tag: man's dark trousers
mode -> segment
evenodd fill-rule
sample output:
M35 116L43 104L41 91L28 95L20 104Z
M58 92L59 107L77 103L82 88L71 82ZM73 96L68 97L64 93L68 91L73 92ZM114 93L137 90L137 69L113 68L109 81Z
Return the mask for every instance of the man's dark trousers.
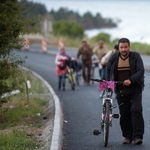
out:
M138 84L134 84L132 87L133 92L134 93L128 96L122 96L120 93L121 87L117 86L117 99L119 107L121 117L120 119L120 123L122 131L123 136L126 137L133 139L143 139L144 129L144 122L142 112L142 87ZM128 89L128 87L125 88Z
M92 62L90 61L82 61L82 70L84 82L85 81L89 83L90 82L91 74ZM87 69L87 74L86 76L85 69L86 67Z

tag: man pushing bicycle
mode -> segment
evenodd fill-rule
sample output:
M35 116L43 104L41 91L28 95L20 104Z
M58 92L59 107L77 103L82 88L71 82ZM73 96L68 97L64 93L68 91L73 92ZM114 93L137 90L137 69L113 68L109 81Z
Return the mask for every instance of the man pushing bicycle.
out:
M109 59L107 64L106 73L106 80L111 81L111 80L118 81L124 81L123 85L116 85L116 89L117 99L119 107L121 117L120 118L120 124L122 132L123 137L125 137L123 144L128 144L132 142L133 139L136 146L143 143L144 126L144 122L142 112L142 92L144 85L144 67L142 59L139 53L130 51L130 41L126 38L122 38L118 41L119 51L119 52L114 53Z

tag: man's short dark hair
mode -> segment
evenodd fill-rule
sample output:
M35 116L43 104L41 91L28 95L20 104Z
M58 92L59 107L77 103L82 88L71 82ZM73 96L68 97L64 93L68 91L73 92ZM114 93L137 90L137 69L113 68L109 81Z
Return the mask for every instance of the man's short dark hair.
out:
M119 50L119 48L117 44L114 46L114 50L115 49Z
M88 42L84 40L83 42L82 40L82 43L86 42L86 43Z
M118 47L120 43L128 43L129 47L130 46L130 42L129 39L125 38L121 38L118 42Z

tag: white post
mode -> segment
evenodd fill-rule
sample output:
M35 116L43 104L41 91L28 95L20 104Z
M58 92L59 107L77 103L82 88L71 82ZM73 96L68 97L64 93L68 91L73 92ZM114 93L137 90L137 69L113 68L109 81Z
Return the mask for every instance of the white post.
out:
M28 106L29 104L29 93L28 89L31 88L31 84L29 80L27 80L26 83L26 88L27 96Z

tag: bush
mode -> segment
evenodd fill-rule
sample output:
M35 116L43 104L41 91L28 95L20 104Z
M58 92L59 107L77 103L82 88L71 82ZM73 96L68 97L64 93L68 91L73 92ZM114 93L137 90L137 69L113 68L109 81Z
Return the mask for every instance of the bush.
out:
M149 55L150 55L150 45L142 43L134 42L135 43L130 43L131 51L136 51L140 53L140 54Z
M110 35L106 33L101 33L91 39L95 40L97 42L100 40L102 40L106 43L110 43Z
M1 87L0 94L0 106L1 104L1 107L3 102L7 102L9 100L6 98L2 98L3 93L8 93L18 88L17 79L18 76L22 74L20 70L19 65L22 65L25 61L26 56L23 60L20 56L15 53L15 51L21 51L21 50L23 46L24 39L19 38L19 36L29 32L28 28L29 26L33 26L36 22L36 20L31 20L23 16L22 13L23 6L19 4L19 2L15 0L8 0L4 1L1 1L0 10L2 10L0 14L0 63L0 72L1 70L0 77L0 89ZM11 84L8 84L8 80L12 80Z
M77 22L69 21L56 21L58 22L54 22L53 25L53 33L56 35L61 35L65 36L74 37L72 38L78 37L82 38L84 34L84 29L82 25L75 23Z

